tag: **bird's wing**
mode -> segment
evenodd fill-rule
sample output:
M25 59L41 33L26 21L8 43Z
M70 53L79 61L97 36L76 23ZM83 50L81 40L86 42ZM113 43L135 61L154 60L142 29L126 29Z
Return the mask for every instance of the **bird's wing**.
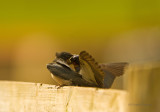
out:
M99 65L104 72L105 73L104 80L104 87L106 88L110 88L113 83L116 76L120 76L123 75L124 71L125 71L125 67L129 65L127 64L129 63L123 62L119 63L115 63L103 64L99 64Z
M81 70L80 69L80 74L81 74L83 78L89 82L95 83L96 84L100 86L98 87L103 87L104 72L102 70L98 64L93 57L86 52L87 51L84 51L80 52L79 58Z
M124 68L129 64L125 62L121 62L119 63L115 63L103 64L99 64L99 65L103 71L107 71L111 73L112 75L117 76L123 75L124 71Z

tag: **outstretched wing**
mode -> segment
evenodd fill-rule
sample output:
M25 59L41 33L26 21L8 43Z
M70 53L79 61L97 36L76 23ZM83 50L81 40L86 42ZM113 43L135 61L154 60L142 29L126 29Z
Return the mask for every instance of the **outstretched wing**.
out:
M129 64L125 62L121 62L119 63L115 63L103 64L99 64L101 68L103 71L107 71L114 75L114 76L118 76L123 75L124 71L124 68Z
M87 51L83 51L81 52L80 53L79 58L81 70L80 69L80 73L85 80L89 82L97 84L99 87L103 87L104 72L102 70L98 64L93 57L86 52Z
M106 88L110 88L113 83L114 80L116 76L120 76L123 75L124 71L125 71L125 67L129 65L127 64L129 63L123 62L119 63L115 63L103 64L99 64L101 68L104 72L105 73L104 80L104 87Z

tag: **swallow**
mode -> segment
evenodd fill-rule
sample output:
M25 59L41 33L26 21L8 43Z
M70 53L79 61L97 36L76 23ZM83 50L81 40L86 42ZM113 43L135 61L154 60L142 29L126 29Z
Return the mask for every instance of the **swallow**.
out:
M68 85L87 86L105 88L110 88L114 80L117 76L121 76L124 72L125 67L129 64L125 62L121 63L100 64L98 64L95 60L90 54L85 51L81 51L79 55L73 55L69 53L65 52L65 53L63 52L58 55L58 57L56 53L56 59L52 62L54 62L54 64L52 63L48 65L47 66L47 67L53 75L51 76L56 76L55 73L60 79L64 79L64 76L69 78L65 80L64 82L63 80L63 85ZM64 69L60 71L57 69L58 71L55 70L55 68L58 66L52 66L50 69L49 66L54 65L55 65L55 63L61 64L63 63L63 68L61 65L61 69ZM74 79L74 82L72 82L74 78L73 77L73 76L77 76L78 79L79 77L78 84ZM70 65L74 65L74 69L71 68ZM66 69L70 69L72 71L65 71ZM63 76L59 76L62 74L63 74ZM68 79L69 79L69 83L68 84ZM66 57L68 58L63 58ZM52 67L52 71L51 70ZM53 71L53 67L54 69Z
M69 66L72 63L69 60L73 55L69 53L65 52L60 52L62 53L56 53L56 57L53 61L52 63L47 64L47 68L51 73L51 75L55 82L57 82L59 86L83 86L92 87L96 87L98 86L93 83L90 83L86 81L86 80L82 78L82 76L75 71Z

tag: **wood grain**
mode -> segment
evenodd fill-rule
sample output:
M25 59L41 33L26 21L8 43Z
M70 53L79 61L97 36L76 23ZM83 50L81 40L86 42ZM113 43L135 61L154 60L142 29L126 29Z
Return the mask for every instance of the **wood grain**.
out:
M126 91L110 89L101 89L85 87L67 87L57 88L57 86L53 85L43 84L37 83L6 81L0 81L0 112L126 112L127 91L126 93Z
M126 72L125 76L126 75L127 76L125 80L126 84L125 84L128 90L129 94L128 109L129 109L128 112L160 112L160 96L159 98L160 92L160 64L158 63L148 63L150 64L131 65Z

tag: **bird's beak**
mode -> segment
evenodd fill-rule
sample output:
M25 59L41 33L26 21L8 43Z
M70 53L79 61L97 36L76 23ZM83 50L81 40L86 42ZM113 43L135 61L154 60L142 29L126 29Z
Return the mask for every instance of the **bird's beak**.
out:
M47 65L47 69L51 69L52 67L52 63L48 63Z

